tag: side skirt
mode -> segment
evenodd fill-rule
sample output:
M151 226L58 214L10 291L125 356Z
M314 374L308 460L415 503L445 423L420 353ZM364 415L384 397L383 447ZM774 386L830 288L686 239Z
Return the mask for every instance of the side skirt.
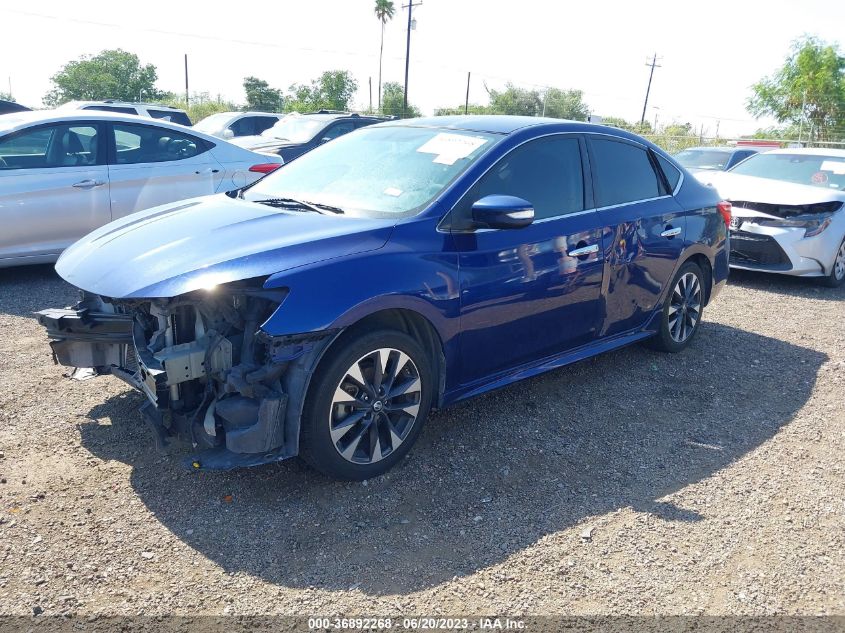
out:
M518 367L504 374L500 374L482 382L460 387L444 395L444 407L509 385L515 382L583 360L649 338L657 331L651 328L657 311L651 318L645 328L633 332L629 332L588 344L572 350Z

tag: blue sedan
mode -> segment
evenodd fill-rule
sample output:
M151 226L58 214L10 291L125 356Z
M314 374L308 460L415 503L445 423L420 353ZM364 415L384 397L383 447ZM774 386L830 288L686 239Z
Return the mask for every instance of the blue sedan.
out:
M430 411L594 355L640 341L667 352L683 351L697 335L704 309L727 281L729 206L654 145L631 133L596 125L539 118L476 116L393 121L359 130L314 150L243 190L166 205L125 217L93 232L66 251L55 266L60 276L83 291L78 305L39 313L58 363L84 369L76 375L113 374L147 396L141 413L160 445L182 440L190 445L186 460L196 469L223 469L272 462L298 455L333 478L364 479L384 473L410 450Z

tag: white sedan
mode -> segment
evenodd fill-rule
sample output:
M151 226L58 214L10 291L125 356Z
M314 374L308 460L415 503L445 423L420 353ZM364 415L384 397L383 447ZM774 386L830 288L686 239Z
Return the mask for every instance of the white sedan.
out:
M727 172L695 172L696 179L715 187L724 198L732 203L730 265L735 268L764 271L804 277L817 277L826 285L836 287L845 283L845 150L813 148L774 150L752 156Z
M115 219L155 206L184 199L237 189L251 183L277 168L282 162L280 156L259 154L189 128L167 122L105 112L53 110L16 113L0 116L0 253L0 267L54 262L62 251L87 233Z

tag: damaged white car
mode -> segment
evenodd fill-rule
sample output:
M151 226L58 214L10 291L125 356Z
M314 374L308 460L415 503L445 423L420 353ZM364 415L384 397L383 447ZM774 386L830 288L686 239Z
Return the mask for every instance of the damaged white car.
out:
M825 149L781 149L758 154L747 159L727 172L698 172L694 175L703 183L713 185L732 205L730 267L817 278L826 285L836 288L845 282L845 150Z

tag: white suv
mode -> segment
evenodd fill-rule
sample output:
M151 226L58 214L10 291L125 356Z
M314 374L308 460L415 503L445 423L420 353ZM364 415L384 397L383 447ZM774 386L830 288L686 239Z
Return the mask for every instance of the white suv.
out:
M178 124L188 126L192 125L188 116L184 110L161 104L135 103L112 100L105 100L101 101L72 101L59 106L60 109L91 110L103 111L142 116L167 121Z
M264 131L272 127L288 115L279 113L255 112L223 112L210 115L197 123L195 128L208 134L225 139L260 135Z

